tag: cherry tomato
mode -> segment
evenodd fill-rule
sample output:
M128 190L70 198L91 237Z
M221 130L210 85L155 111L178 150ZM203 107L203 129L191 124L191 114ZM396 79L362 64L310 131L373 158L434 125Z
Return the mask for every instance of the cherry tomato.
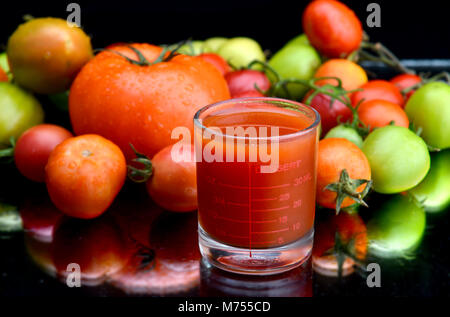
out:
M45 168L49 157L54 148L63 141L73 136L71 132L59 126L50 124L42 124L33 127L24 132L18 140L14 150L14 159L17 167L21 174L30 179L37 182L45 182Z
M212 37L214 38L210 38L204 41L203 51L206 53L217 53L220 48L224 43L228 41L228 39L224 37Z
M427 146L421 138L407 128L390 125L376 129L368 135L363 144L363 150L369 160L372 171L373 183L373 187L376 192L389 194L402 192L409 189L417 185L426 175L430 167L430 157Z
M397 86L398 89L401 90L411 87L421 82L422 80L420 76L412 74L400 74L390 79L390 82Z
M368 127L372 130L375 128L382 127L388 125L393 121L395 125L400 126L407 128L409 127L409 121L407 116L404 110L398 105L394 103L387 101L378 99L374 99L362 103L357 110L359 119Z
M195 56L200 54L203 53L204 42L202 41L194 40L196 41L191 41L181 46L177 51L180 54ZM172 45L174 46L169 48L175 48L175 46L177 45Z
M442 82L431 82L418 89L411 97L408 101L405 110L410 120L416 128L422 128L422 132L421 136L426 142L430 146L441 149L450 148L450 86Z
M46 168L46 182L49 195L56 207L69 216L87 219L94 218L102 214L110 205L122 187L126 177L127 172L125 158L119 147L110 141L98 135L84 135L70 138L57 145L50 155Z
M311 45L287 45L273 55L268 64L280 75L282 79L295 79L308 80L312 78L315 72L321 63L320 57L316 50ZM290 98L297 100L303 96L307 90L307 87L299 84L292 83L288 83L287 86ZM286 97L285 90L281 89L275 92L279 97Z
M315 78L326 77L335 77L339 78L342 82L342 87L346 90L352 90L356 89L365 84L368 80L367 75L363 68L357 64L353 62L346 59L330 59L321 65L317 70L314 76ZM331 84L332 85L337 86L337 81L333 79L324 79L316 82L317 85Z
M338 1L326 0L313 1L308 5L303 13L302 21L303 29L312 45L317 48L320 52L329 57L345 57L350 53L358 49L362 40L363 32L361 23L355 13L344 4Z
M265 56L263 51L260 45L254 40L249 38L243 37L237 37L228 40L219 47L217 53L225 59L229 64L238 69L247 67L250 62L257 60L264 62L265 60Z
M322 134L325 134L332 128L336 126L341 122L346 122L352 120L352 113L350 109L343 103L338 100L334 100L332 103L332 98L325 94L319 93L313 97L309 105L314 108L319 112L321 119ZM303 100L304 104L308 98L309 94L307 94Z
M363 140L360 134L353 128L349 126L343 125L339 125L335 127L328 131L324 138L343 138L348 140L356 145L360 148L362 148Z
M173 146L168 146L156 154L151 160L153 172L151 177L147 184L147 189L150 195L155 202L162 207L169 210L179 212L191 211L197 209L196 165L194 157L194 145L184 145L190 147L189 158L182 158L179 162L175 161L172 152Z
M318 160L316 198L318 204L327 208L336 208L336 192L324 189L329 184L338 182L341 174L342 170L346 169L351 179L360 179L371 180L371 171L368 160L362 151L356 145L344 138L329 138L319 141ZM356 203L353 199L346 197L343 201L341 207L346 207ZM365 188L366 184L357 187L357 191L360 192Z
M442 151L431 153L431 167L425 179L418 185L409 191L413 195L415 196L417 200L422 202L422 204L426 211L431 212L438 212L446 209L450 204L450 149Z
M81 28L74 26L69 26L66 20L57 18L36 18L21 24L11 36L8 41L7 47L7 51L9 62L15 81L20 85L37 93L46 94L62 92L68 89L72 81L82 67L93 55L90 39Z
M367 233L367 229L361 217L357 214L350 214L343 212L337 215L332 214L322 221L319 220L315 228L314 243L312 254L312 258L314 270L322 275L334 276L338 276L338 265L336 253L342 252L345 259L342 265L342 272L344 276L350 274L354 271L353 267L355 262L347 253L361 261L366 258L368 245ZM338 235L340 242L337 246L336 242L336 235ZM342 250L338 249L341 247L345 249Z
M270 82L266 75L262 72L257 70L245 69L246 70L232 71L225 75L225 79L228 85L231 97L234 98L238 94L245 92L252 91L257 91L256 86L261 90L264 91L268 90L270 87Z
M233 98L237 98L254 97L262 97L266 96L262 93L256 90L249 90L251 91L247 91L235 94L233 97Z
M34 96L17 86L7 82L0 82L0 148L5 144L9 142L10 137L18 138L24 131L33 126L43 122L44 114L43 110L39 102Z
M396 257L403 257L415 249L420 243L425 231L426 225L426 218L424 210L407 196L401 195L396 195L390 198L388 197L385 202L376 210L373 216L369 221L368 225L369 251L370 253L379 257L391 258Z
M310 45L310 43L306 35L307 34L302 34L298 36L297 36L294 38L293 38L286 43L284 47L291 45Z
M204 53L199 55L197 55L201 58L206 61L210 63L218 69L223 76L229 72L231 71L231 67L228 64L220 55L213 53Z
M375 99L385 100L403 107L404 103L404 98L399 89L393 84L387 81L383 80L372 80L359 87L363 90L353 93L351 97L352 105L355 106L362 100L367 101Z

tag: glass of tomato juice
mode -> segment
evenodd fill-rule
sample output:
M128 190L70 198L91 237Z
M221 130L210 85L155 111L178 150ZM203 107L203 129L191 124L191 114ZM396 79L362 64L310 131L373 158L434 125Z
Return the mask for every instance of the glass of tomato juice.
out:
M280 273L299 266L310 256L313 242L315 205L316 175L320 117L313 108L293 101L275 98L260 97L231 99L204 107L195 114L194 121L195 147L196 152L199 229L199 248L206 262L222 269L236 273L262 275Z

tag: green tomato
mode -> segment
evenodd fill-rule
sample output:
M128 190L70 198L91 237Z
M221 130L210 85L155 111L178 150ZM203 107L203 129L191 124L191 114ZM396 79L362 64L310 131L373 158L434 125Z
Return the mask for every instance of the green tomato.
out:
M223 37L212 37L214 38L210 38L204 41L204 52L207 53L217 53L219 49L224 43L228 41L228 39Z
M438 152L431 154L431 165L430 170L424 180L417 186L410 190L410 193L423 203L425 210L431 212L436 212L441 211L450 205L450 150Z
M416 203L412 201L410 197L403 195L395 195L384 203L380 208L376 210L373 216L368 223L367 229L369 241L369 252L377 256L386 258L399 257L406 255L413 250L419 245L425 231L426 223L426 218L424 210Z
M0 54L0 66L5 72L8 76L9 80L13 79L12 78L12 74L10 71L10 69L6 52L4 52Z
M228 63L236 68L246 68L251 61L257 60L263 62L265 61L265 56L263 51L260 45L254 40L250 38L242 37L238 37L227 40L223 45L221 45L217 53L227 61Z
M348 140L356 145L360 148L362 148L363 142L363 140L359 133L353 128L348 126L342 125L338 125L328 131L324 138L344 138Z
M183 45L179 48L177 52L181 54L190 55L195 56L200 54L203 53L204 43L203 41L192 41L188 43ZM174 45L170 47L173 48L176 46Z
M364 141L362 149L369 161L372 173L373 185L374 190L380 193L398 193L409 189L417 185L426 175L430 167L430 157L427 146L421 138L408 129L403 127L390 125L381 128L375 129Z
M311 46L307 45L289 45L280 50L270 59L269 64L281 77L282 79L286 79L290 78L295 79L307 80L311 79L321 63L320 57L316 50ZM299 84L292 83L287 85L289 96L293 99L300 99L305 94L308 89L306 86ZM287 97L283 89L278 90L274 93L280 97Z
M43 110L39 102L31 94L11 83L5 82L0 82L0 144L8 144L10 137L18 138L23 132L32 126L39 124L43 122L44 114Z
M450 86L442 82L431 82L418 89L408 100L405 110L410 120L416 128L422 128L422 137L426 142L430 146L441 149L450 148Z
M292 39L285 44L285 46L294 45L310 45L310 43L306 35L307 34L302 34Z

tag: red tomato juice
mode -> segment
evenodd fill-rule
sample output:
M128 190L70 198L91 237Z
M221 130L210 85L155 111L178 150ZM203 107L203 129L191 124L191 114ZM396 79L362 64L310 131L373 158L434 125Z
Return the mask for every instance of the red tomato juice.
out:
M261 166L267 166L270 162L263 162L258 154L257 161L249 162L250 141L246 137L244 143L237 144L236 138L228 137L221 145L217 142L216 146L222 146L225 154L225 147L234 144L234 162L225 162L226 155L223 154L224 162L208 162L204 160L197 162L197 178L199 213L199 223L204 231L216 241L232 246L251 249L261 249L277 247L291 243L301 238L312 229L314 220L315 202L316 162L318 135L317 127L310 129L316 119L304 112L257 103L249 105L238 105L229 109L219 111L202 119L203 130L196 129L197 144L202 144L202 151L211 142L216 142L216 139L198 139L200 131L204 134L205 129L216 127L226 134L226 127L256 127L259 138L263 138L259 128L264 127L270 132L270 127L279 127L278 167L274 173L261 173ZM245 147L245 162L236 162L239 147ZM269 153L277 148L268 140L266 140ZM262 143L257 143L256 149L260 149Z

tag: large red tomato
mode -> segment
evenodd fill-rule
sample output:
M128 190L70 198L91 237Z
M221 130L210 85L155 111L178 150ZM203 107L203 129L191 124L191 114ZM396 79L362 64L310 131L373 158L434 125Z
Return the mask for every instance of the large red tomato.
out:
M209 104L230 98L226 82L214 66L199 57L179 55L167 61L156 61L162 53L162 47L146 44L132 44L131 46L141 52L148 63L131 63L123 55L138 62L140 56L127 45L115 45L109 50L102 52L85 65L76 78L70 90L69 107L73 128L76 134L95 133L110 139L121 148L128 159L134 156L130 143L140 152L150 157L166 146L177 141L171 139L172 130L176 127L187 127L193 131L193 117L196 111Z

